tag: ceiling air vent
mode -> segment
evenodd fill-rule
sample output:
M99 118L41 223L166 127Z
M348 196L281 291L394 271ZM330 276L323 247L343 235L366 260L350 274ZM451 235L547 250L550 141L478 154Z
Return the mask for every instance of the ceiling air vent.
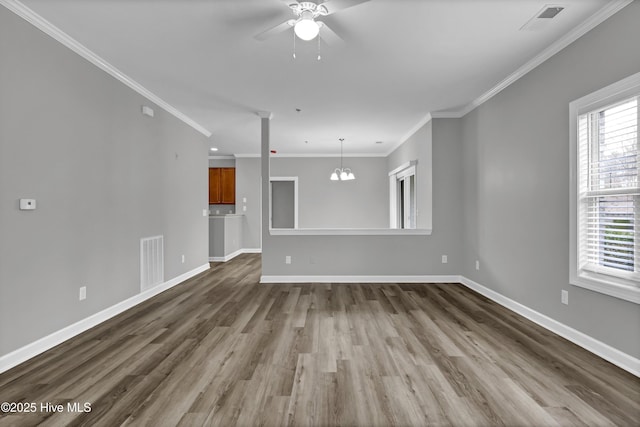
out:
M543 12L538 15L537 18L542 19L551 19L553 18L561 12L561 11L565 8L560 6L557 6L553 7L546 7Z
M553 19L561 12L566 8L564 6L556 5L546 5L540 10L519 29L522 31L531 31L540 30L548 26Z

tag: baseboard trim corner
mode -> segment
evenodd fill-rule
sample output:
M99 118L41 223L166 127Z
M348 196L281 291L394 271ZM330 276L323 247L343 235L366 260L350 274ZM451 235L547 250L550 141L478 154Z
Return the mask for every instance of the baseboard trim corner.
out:
M155 286L83 319L24 346L12 352L0 357L0 374L84 332L137 305L209 269L209 264L207 263L171 279L159 285Z
M260 248L245 248L241 250L244 252L242 253L262 253L262 249Z
M464 276L460 276L460 283L506 308L528 319L550 331L562 337L587 350L636 376L640 377L640 359L634 357L596 339L551 318L498 293Z
M247 253L262 253L261 248L242 248L223 257L210 257L209 260L211 262L225 262L229 261L239 255Z

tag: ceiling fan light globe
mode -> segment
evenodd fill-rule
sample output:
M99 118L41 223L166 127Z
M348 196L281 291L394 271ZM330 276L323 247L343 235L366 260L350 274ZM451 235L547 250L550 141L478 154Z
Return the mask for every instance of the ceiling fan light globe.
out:
M335 181L339 180L338 174L335 171L331 174L330 179L330 180Z
M350 171L347 175L347 180L353 180L355 179L355 175L351 172Z
M347 172L343 171L340 174L340 180L348 180L348 176Z
M305 41L309 41L315 38L319 33L319 25L312 19L302 19L295 24L294 29L295 34L301 39Z

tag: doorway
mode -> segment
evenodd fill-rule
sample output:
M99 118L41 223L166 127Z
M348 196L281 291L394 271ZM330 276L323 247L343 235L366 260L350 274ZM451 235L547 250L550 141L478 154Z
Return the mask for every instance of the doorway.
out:
M294 229L298 228L298 177L270 177L270 198L271 202L270 221L270 228L287 229Z

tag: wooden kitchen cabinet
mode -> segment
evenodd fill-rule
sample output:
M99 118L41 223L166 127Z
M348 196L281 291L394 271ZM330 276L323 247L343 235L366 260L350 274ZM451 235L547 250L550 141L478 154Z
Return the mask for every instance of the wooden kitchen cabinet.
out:
M235 168L209 168L209 204L235 204Z
M220 203L221 198L220 183L220 176L221 178L220 168L209 168L209 204L216 204Z
M221 204L235 204L235 168L221 168Z

